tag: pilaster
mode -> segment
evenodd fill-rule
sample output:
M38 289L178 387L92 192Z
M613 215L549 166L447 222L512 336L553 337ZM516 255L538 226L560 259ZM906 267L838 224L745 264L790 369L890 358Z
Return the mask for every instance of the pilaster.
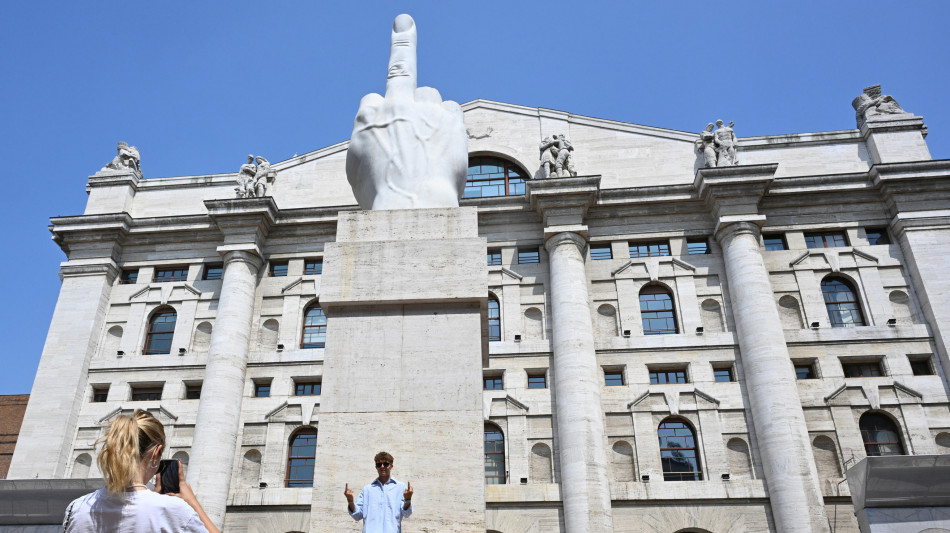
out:
M907 113L901 114L885 114L868 117L861 126L860 130L874 164L929 160L931 156L925 140L927 130L922 117Z

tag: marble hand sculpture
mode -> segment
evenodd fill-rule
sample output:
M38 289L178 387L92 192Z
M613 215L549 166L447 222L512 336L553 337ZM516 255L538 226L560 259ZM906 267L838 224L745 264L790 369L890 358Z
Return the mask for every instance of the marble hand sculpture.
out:
M460 106L454 101L442 101L439 91L430 87L417 87L417 33L413 18L403 14L396 17L392 28L391 49L385 96L374 93L366 95L360 103L347 153L346 170L348 181L361 208L373 210L456 207L465 185L468 164L467 135Z

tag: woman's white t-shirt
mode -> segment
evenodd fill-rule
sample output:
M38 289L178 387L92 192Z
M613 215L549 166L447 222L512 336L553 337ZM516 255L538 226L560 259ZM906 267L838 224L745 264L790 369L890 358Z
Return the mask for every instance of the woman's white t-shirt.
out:
M128 533L208 533L195 510L182 499L147 490L124 492L113 494L103 489L97 491L74 500L67 508L64 520L64 532L69 533L105 532Z

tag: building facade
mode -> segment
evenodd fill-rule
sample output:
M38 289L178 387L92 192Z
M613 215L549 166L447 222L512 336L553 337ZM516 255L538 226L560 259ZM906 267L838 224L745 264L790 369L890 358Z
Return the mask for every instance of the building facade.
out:
M944 275L950 253L950 161L931 159L922 118L898 109L860 115L857 130L742 138L719 167L701 135L481 100L462 105L469 138L469 181L461 208L475 211L488 265L483 335L489 350L481 372L461 379L480 380L484 453L484 529L495 533L858 531L843 471L867 455L950 453L950 406L946 374L950 336L950 279ZM97 478L94 443L117 414L147 408L166 425L169 456L181 459L197 477L198 495L227 531L317 531L317 488L333 467L321 459L321 408L346 393L347 383L324 381L325 355L333 346L333 309L321 306L324 256L339 243L338 222L358 210L345 173L346 142L273 164L263 197L235 198L236 174L144 179L140 169L106 170L88 178L88 207L82 215L52 218L50 230L67 257L61 268L62 286L8 477L13 478ZM539 153L553 134L565 134L573 149L566 160L543 165ZM433 519L434 483L417 487L415 527ZM430 434L413 432L400 457L424 454ZM432 377L466 366L447 359L431 366ZM349 466L354 482L374 476L368 458L365 466ZM362 257L336 251L338 260L358 263ZM413 476L423 476L424 461L413 461Z

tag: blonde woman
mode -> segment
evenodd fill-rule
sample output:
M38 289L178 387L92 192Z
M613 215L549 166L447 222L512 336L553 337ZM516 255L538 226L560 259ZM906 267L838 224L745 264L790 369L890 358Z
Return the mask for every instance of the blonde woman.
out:
M105 488L76 499L68 506L64 520L64 531L68 533L103 532L132 533L147 532L220 533L200 505L192 489L185 481L183 469L179 464L180 493L174 494L160 494L160 475L156 492L148 490L145 483L158 473L161 455L165 445L165 435L163 425L146 411L136 410L131 416L123 415L116 417L104 439L97 461L106 481Z

